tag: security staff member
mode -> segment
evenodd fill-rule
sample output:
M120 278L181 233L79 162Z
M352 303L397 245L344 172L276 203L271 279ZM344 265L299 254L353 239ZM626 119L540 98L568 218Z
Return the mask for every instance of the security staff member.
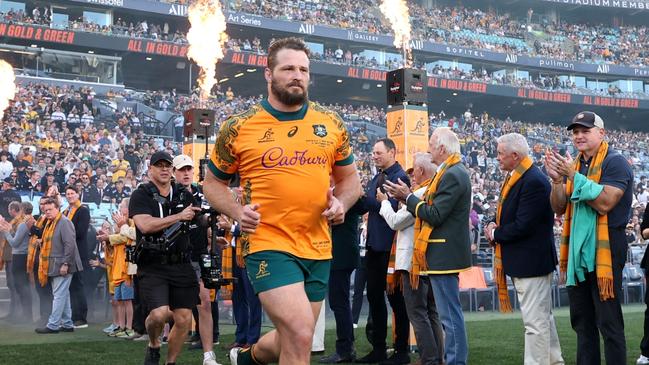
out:
M137 236L137 255L139 292L150 312L146 320L146 327L149 339L144 365L158 365L160 358L160 337L165 323L173 318L174 324L169 336L166 364L174 364L191 324L192 308L198 304L199 288L190 260L190 247L189 236L184 230L179 234L170 235L172 239L164 239L167 228L175 229L179 223L186 224L193 219L196 213L200 208L192 206L193 200L192 195L180 185L171 183L173 161L170 155L162 150L151 155L149 173L150 183L141 185L132 194L129 206L129 212L135 223Z

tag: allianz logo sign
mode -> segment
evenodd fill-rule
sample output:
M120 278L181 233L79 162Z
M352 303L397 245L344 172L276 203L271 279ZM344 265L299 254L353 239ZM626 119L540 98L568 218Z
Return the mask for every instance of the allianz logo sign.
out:
M518 61L518 56L515 54L507 54L506 57L505 61L508 63L517 63Z
M603 65L598 65L597 70L598 73L601 73L606 74L610 72L610 66L606 64L601 64Z
M188 6L186 5L175 4L171 4L170 9L169 7L168 14L170 15L183 16L187 16L188 14Z
M422 50L424 45L424 42L421 40L412 40L410 43L410 45L411 49Z
M311 24L309 24L301 23L298 30L299 33L308 34L313 34L315 31L315 25Z

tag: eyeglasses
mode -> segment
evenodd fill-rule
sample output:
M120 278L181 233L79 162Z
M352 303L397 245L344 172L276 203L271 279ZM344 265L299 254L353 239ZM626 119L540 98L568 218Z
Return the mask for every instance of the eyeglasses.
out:
M170 164L156 164L152 166L156 166L155 167L162 170L167 169L171 169L172 167L172 165Z

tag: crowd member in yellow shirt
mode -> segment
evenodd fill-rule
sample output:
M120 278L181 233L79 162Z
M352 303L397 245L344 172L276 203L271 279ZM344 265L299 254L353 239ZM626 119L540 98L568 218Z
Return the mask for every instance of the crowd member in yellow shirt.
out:
M264 309L277 328L261 337L258 343L247 349L233 348L230 353L231 363L242 365L277 362L290 365L308 364L315 323L327 289L331 255L331 236L329 224L342 223L345 212L358 200L361 190L360 181L349 143L349 135L343 122L338 115L308 100L309 70L309 50L301 39L293 38L275 40L270 47L265 75L269 97L248 110L223 122L211 158L204 186L205 195L214 208L239 222L243 233L240 239L248 275ZM229 192L228 183L238 172L243 190L243 203L238 203ZM331 179L335 185L335 190L330 190Z

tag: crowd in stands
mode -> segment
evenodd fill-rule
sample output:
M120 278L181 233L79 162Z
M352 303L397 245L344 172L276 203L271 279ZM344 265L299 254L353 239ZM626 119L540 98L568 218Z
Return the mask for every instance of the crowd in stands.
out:
M540 56L548 56L586 62L621 64L635 66L649 66L649 55L644 46L649 40L646 26L627 26L617 27L576 23L556 22L546 18L538 20L529 15L517 18L511 14L464 7L437 7L425 8L413 2L408 2L413 32L413 39L417 39L509 53ZM393 32L372 0L311 2L269 0L261 3L241 0L229 2L230 9L275 18L354 29L365 32L379 34L390 34ZM526 41L531 34L538 35L529 45Z
M518 52L572 59L593 59L594 54L599 54L604 62L613 62L617 58L625 60L639 60L642 65L649 54L641 45L649 42L646 28L625 28L613 29L599 26L592 29L583 25L563 24L561 28L547 22L542 23L545 32L552 35L549 40L542 41L536 40L531 48L521 43L519 50L512 42L494 46L474 39L468 45L462 35L467 29L478 34L524 38L527 28L523 22L510 19L510 15L500 15L469 8L434 8L420 11L431 16L423 18L413 14L413 29L427 32L419 35L432 41L471 46L508 52ZM569 80L561 80L555 75L521 77L511 74L494 75L483 69L464 70L459 68L447 68L437 65L430 69L416 59L413 67L427 70L429 75L520 87L559 91L580 94L635 98L649 98L645 92L623 92L615 85L611 84L608 88L596 90L578 86ZM69 22L64 28L75 30L186 43L185 32L179 29L173 30L168 23L156 24L143 20L134 22L117 18L112 26L102 26L81 18ZM353 12L369 5L362 1L347 5L346 11L338 12L332 17L317 17L320 12L329 15L334 7L327 5L297 9L294 20L306 21L310 20L329 21L344 27L359 27L358 19L382 22L380 17L376 18L371 10L363 11L358 15ZM382 62L361 53L354 53L349 49L339 48L325 48L323 53L314 52L311 59L325 62L386 70L391 70L402 66L398 58L389 58ZM50 21L50 10L46 7L41 8L35 7L30 14L23 11L8 11L0 16L5 21L48 25ZM252 39L229 39L227 45L227 50L264 54L267 47L256 37ZM293 9L289 4L280 6L270 1L260 8L243 4L235 5L236 10L251 12L253 8L269 10L265 15L274 16L277 9ZM573 53L565 53L566 47L561 45L561 39L571 39ZM363 29L367 31L381 32L390 30L382 27ZM356 20L350 24L336 19L347 16ZM156 106L162 110L168 107L162 104ZM413 3L413 10L418 8Z
M75 19L70 19L65 23L53 23L51 12L48 7L35 7L30 14L22 10L15 11L11 9L5 13L0 13L0 20L6 22L50 26L55 28L78 31L99 33L110 35L123 36L137 38L143 38L180 43L187 43L186 35L186 31L179 28L174 29L175 23L165 22L161 24L156 24L145 19L139 20L128 20L120 18L115 19L113 24L107 25L101 25L87 19L83 16Z
M530 13L517 17L509 13L481 10L476 8L439 6L427 8L409 1L410 15L414 39L524 55L542 56L593 63L608 63L643 67L649 65L649 53L644 46L649 42L649 32L646 26L629 26L614 27L609 25L559 22L543 17L532 18ZM270 0L259 3L255 1L239 0L227 2L227 9L274 18L340 27L378 34L391 34L392 30L372 0L349 2L339 0L324 2ZM156 24L146 20L125 20L117 17L112 25L99 25L82 17L57 26L67 29L186 43L186 30L173 23ZM51 25L51 10L47 7L34 7L30 13L21 10L15 11L11 10L1 15L2 21ZM258 49L253 42L244 42L239 45L244 51ZM368 59L367 67L373 65Z
M438 64L432 67L427 67L415 59L412 68L426 69L429 76L449 78L483 82L489 84L495 84L537 89L557 91L586 95L596 95L614 97L637 98L649 98L649 94L642 92L622 92L616 84L610 84L608 88L596 90L578 86L569 79L550 74L545 75L539 74L527 77L519 77L511 73L504 73L494 74L484 69L475 69L467 70L457 67L450 67L446 68ZM402 67L401 61L396 58L389 58L384 62L380 62L374 57L368 57L360 53L354 53L349 49L343 49L344 47L325 48L323 53L312 52L311 56L312 60L345 65L385 70L392 70ZM239 52L250 52L264 55L266 48L257 37L250 39L228 39L227 49Z

